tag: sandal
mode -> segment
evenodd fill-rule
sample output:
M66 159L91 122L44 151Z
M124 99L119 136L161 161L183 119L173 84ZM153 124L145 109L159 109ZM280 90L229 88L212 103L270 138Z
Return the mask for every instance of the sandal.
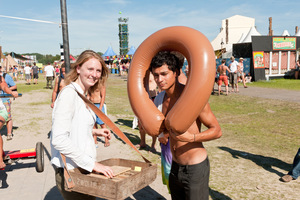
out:
M139 144L135 145L136 148L141 150L142 149L146 149L148 147L146 145L140 146L142 145Z
M7 141L10 140L12 140L12 134L7 134Z

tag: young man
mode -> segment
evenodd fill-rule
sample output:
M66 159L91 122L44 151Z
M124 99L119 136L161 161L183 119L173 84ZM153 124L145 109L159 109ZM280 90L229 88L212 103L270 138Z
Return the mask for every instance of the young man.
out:
M226 60L227 59L222 59L222 62L220 66L218 67L217 72L219 73L218 86L218 95L220 95L221 88L222 82L224 82L226 90L226 95L228 95L228 78L226 74L226 70L229 74L230 72L230 71L226 65L225 66Z
M37 65L36 67L36 63L34 61L32 68L33 77L34 81L34 84L37 84L38 77L38 73L39 69Z
M175 136L167 130L164 131L165 139L164 143L167 144L169 135L170 148L172 155L172 162L171 171L169 175L169 184L171 195L173 200L192 199L209 199L209 188L208 184L209 180L209 162L207 157L207 153L202 143L203 142L219 138L222 135L220 127L210 108L209 104L207 103L195 121L186 132L178 137ZM150 69L159 88L163 91L155 98L155 103L165 116L166 116L178 99L183 91L184 85L178 82L178 78L180 71L180 65L176 56L166 51L158 53L152 60L150 65ZM194 142L185 142L184 140L191 135L194 137ZM201 126L202 122L208 129L202 132L201 131Z
M51 90L53 88L52 83L55 77L55 71L53 66L49 63L48 64L48 65L44 67L44 72L46 77L47 83L46 88L49 88L49 86Z
M30 67L27 63L24 69L25 77L25 79L27 83L25 84L30 85L31 79L31 65Z

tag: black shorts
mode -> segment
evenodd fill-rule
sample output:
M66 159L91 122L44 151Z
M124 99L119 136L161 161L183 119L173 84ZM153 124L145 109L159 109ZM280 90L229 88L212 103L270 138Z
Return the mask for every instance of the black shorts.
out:
M203 162L193 165L181 165L173 161L172 160L172 164L171 171L169 177L169 185L171 193L172 200L185 200L189 199L196 200L209 200L209 177L210 167L208 157Z
M33 78L36 79L38 79L38 74L33 74Z

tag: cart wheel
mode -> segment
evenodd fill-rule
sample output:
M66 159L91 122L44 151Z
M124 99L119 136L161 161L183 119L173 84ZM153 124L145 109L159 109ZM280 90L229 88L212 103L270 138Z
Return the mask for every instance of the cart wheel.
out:
M38 142L36 145L36 171L39 172L43 172L44 170L44 150L42 142Z

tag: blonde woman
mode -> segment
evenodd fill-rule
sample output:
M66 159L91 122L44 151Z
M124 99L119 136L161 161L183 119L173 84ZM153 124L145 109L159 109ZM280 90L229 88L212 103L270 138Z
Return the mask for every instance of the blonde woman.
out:
M109 139L111 138L111 134L109 130L105 128L101 129L93 129L96 117L93 111L87 107L77 92L86 95L90 92L92 92L101 85L101 80L106 78L108 74L108 70L102 58L96 53L90 50L86 50L79 56L75 63L71 68L65 79L66 85L62 90L55 101L52 116L52 125L51 144L52 156L51 161L56 168L55 172L56 184L64 199L95 199L95 197L74 192L69 192L64 190L63 164L60 153L66 156L67 169L71 169L79 167L89 172L96 172L103 173L106 177L110 178L114 176L112 169L97 162L96 161L96 148L94 142L93 135L102 136Z

